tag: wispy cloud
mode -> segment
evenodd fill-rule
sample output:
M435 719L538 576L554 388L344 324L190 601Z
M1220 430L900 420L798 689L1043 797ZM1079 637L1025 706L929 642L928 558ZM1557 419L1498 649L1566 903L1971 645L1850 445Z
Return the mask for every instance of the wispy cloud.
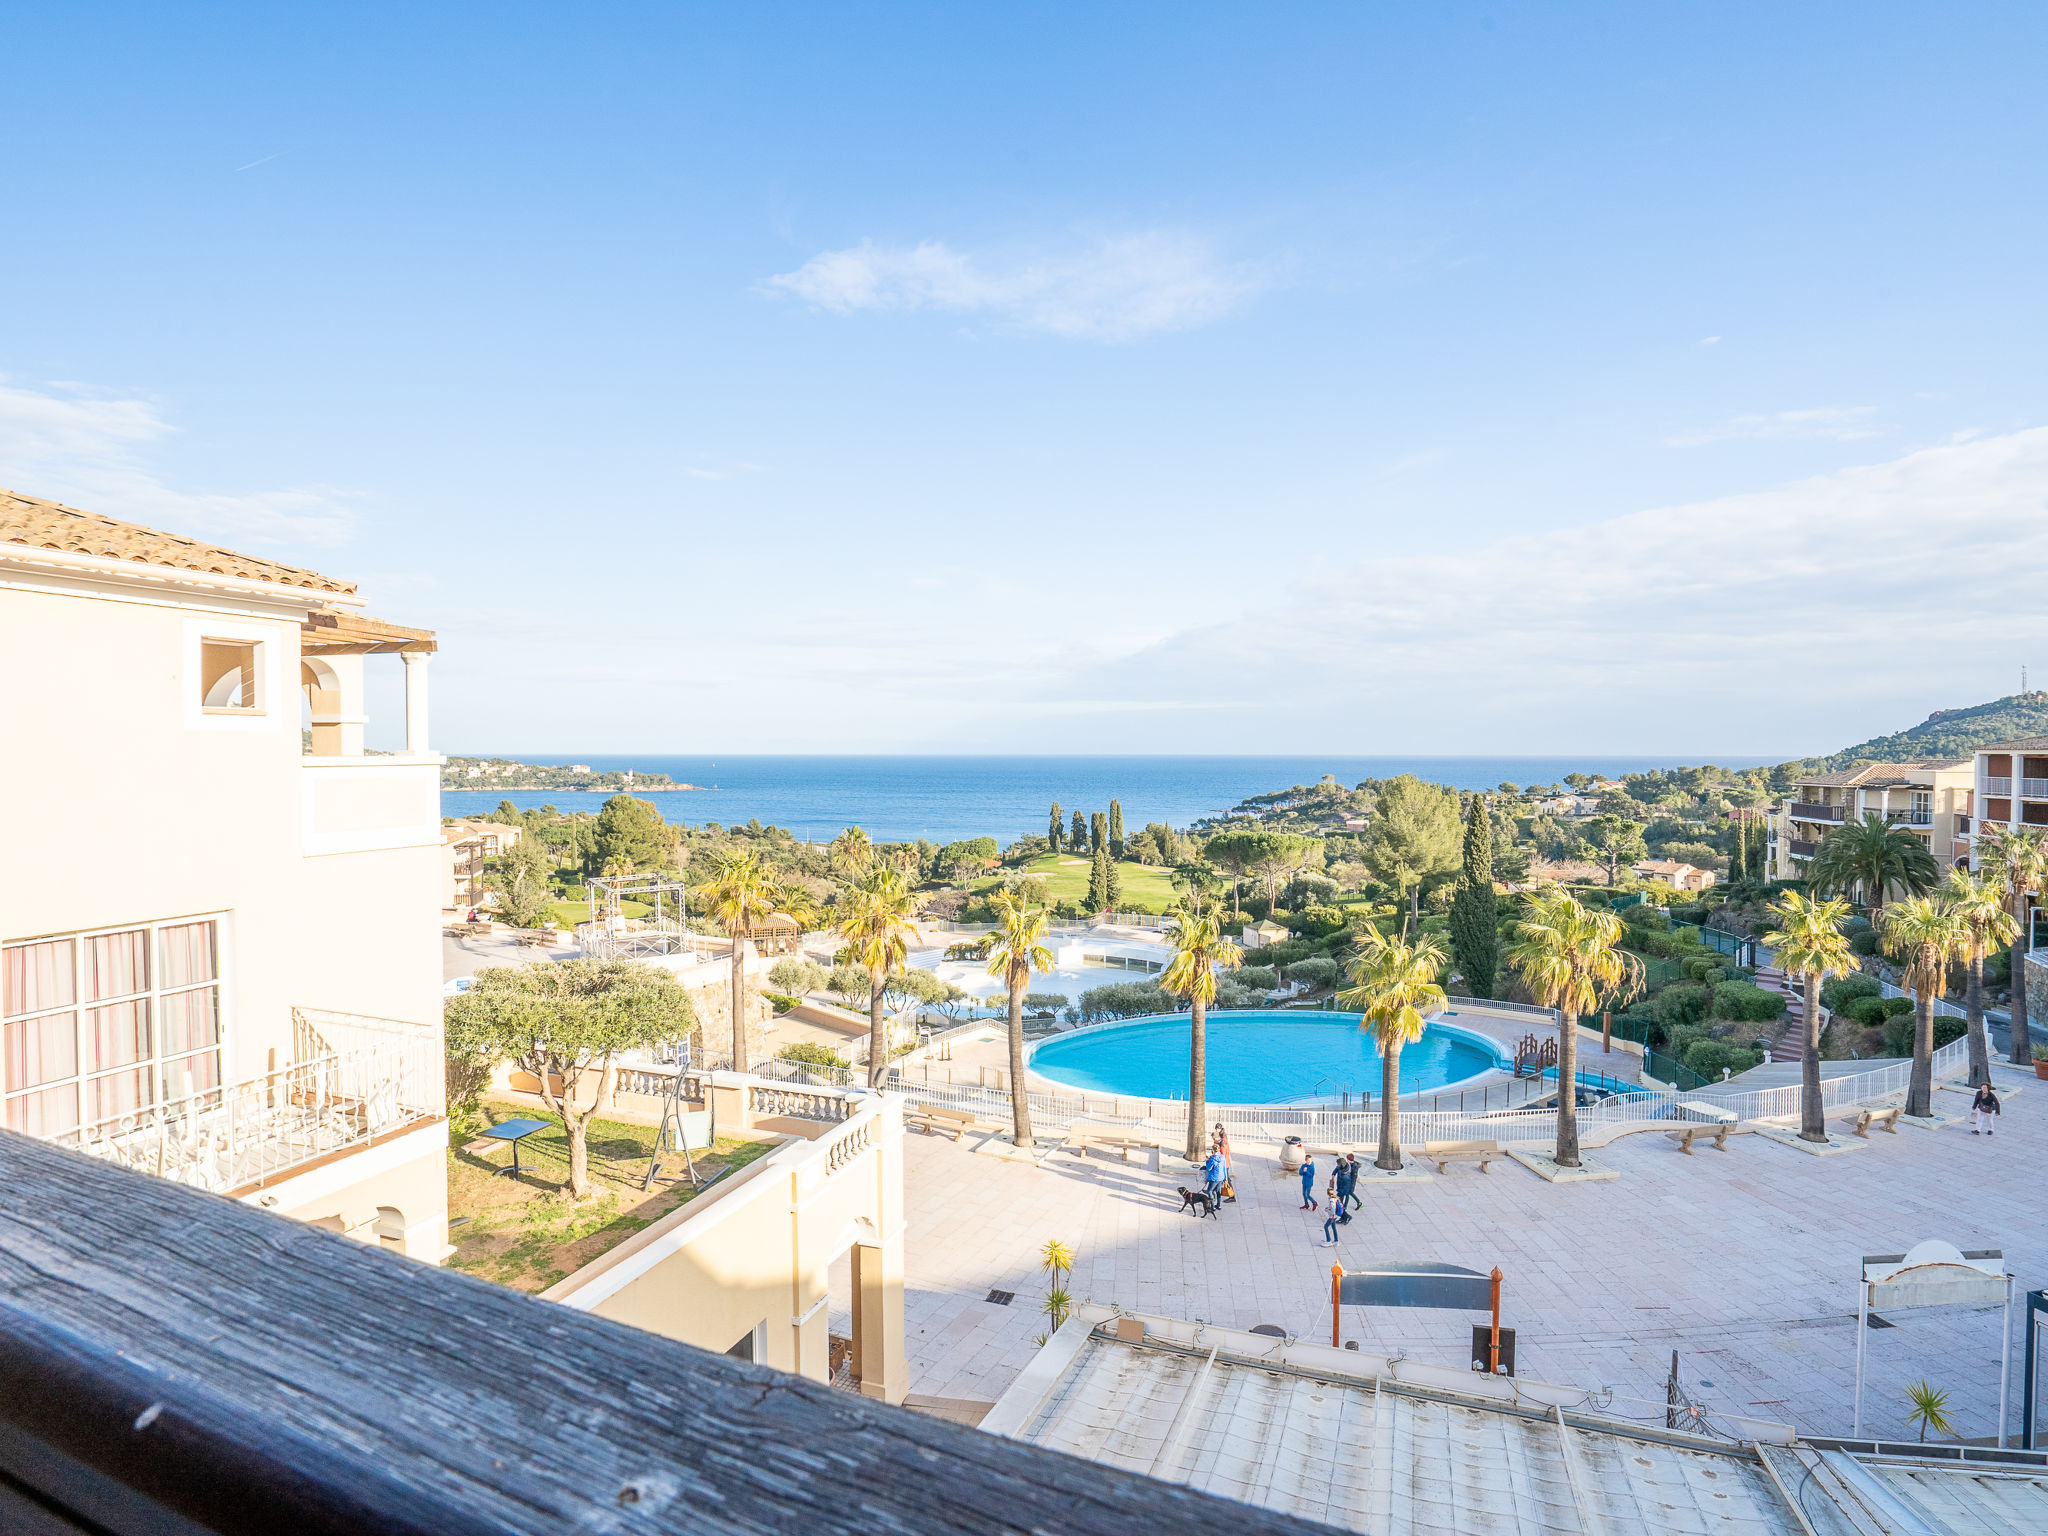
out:
M1737 415L1715 427L1682 434L1669 439L1671 446L1694 446L1739 439L1818 439L1848 442L1880 436L1880 428L1872 419L1876 414L1876 407L1859 406L1855 407L1826 407Z
M884 246L869 242L816 255L797 270L770 278L764 286L837 313L873 310L931 310L985 316L1004 328L1098 341L1124 341L1155 333L1190 329L1223 316L1265 285L1249 267L1221 262L1205 241L1186 234L1155 231L1107 238L1085 248L1020 257L978 256L935 241L909 246Z
M1303 580L1282 605L1192 630L1061 680L1046 697L1259 698L1270 708L1269 738L1287 741L1292 721L1314 718L1321 743L1334 725L1358 751L1679 750L1703 746L1841 744L1936 707L1977 702L2001 689L2006 661L2048 638L2036 598L2048 579L2048 428L1938 447L1766 491L1630 515L1445 553L1376 559ZM1187 741L1203 742L1201 717L1189 715Z
M174 433L152 402L64 384L37 390L0 382L0 483L26 494L63 500L116 517L226 542L328 546L344 542L352 533L353 515L345 494L331 487L309 486L235 494L177 489L148 467L142 450Z

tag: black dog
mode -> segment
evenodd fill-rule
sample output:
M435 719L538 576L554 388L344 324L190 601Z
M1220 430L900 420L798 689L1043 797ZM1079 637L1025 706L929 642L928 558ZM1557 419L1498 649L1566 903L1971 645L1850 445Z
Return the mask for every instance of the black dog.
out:
M1183 1211L1202 1217L1215 1217L1217 1212L1210 1196L1205 1192L1198 1192L1181 1187L1177 1190L1181 1198Z

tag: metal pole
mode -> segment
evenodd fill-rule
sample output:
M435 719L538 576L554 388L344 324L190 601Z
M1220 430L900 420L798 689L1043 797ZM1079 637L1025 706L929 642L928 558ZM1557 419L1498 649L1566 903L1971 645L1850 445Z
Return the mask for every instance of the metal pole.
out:
M1861 1401L1864 1377L1864 1361L1868 1319L1869 1286L1866 1280L1859 1278L1858 1334L1855 1379L1852 1436L1859 1439L1861 1435Z
M1332 1344L1333 1348L1341 1347L1340 1330L1340 1302L1342 1265L1333 1263L1331 1270Z
M1492 1318L1489 1354L1489 1374L1496 1376L1500 1374L1499 1346L1500 1342L1500 1302L1502 1271L1496 1265L1491 1272L1491 1306Z
M2002 1335L1998 1438L1999 1449L2005 1449L2007 1442L2007 1426L2010 1338L2010 1317L2012 1301L2012 1276L2008 1273L2004 1308L2002 1314Z

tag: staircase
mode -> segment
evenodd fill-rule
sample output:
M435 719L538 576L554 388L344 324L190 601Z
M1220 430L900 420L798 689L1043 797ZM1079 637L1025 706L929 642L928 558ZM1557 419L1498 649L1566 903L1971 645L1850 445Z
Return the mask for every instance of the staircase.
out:
M1782 969L1773 966L1760 968L1755 975L1755 985L1787 997L1787 1009L1781 1020L1781 1032L1771 1049L1770 1060L1777 1062L1794 1062L1802 1060L1805 1035L1804 1004L1799 990Z

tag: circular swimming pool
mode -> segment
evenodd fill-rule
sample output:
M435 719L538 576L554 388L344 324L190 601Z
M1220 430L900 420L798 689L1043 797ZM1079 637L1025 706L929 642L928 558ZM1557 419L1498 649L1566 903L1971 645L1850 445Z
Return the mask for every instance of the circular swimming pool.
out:
M1358 1014L1299 1010L1281 1011L1234 1010L1206 1015L1207 1100L1221 1104L1260 1104L1381 1091L1381 1059ZM1029 1066L1054 1083L1089 1091L1152 1098L1185 1098L1188 1089L1190 1015L1178 1014L1139 1019L1046 1038L1030 1047ZM1422 1038L1401 1052L1401 1087L1404 1094L1450 1086L1511 1063L1487 1037L1442 1021L1431 1023Z

